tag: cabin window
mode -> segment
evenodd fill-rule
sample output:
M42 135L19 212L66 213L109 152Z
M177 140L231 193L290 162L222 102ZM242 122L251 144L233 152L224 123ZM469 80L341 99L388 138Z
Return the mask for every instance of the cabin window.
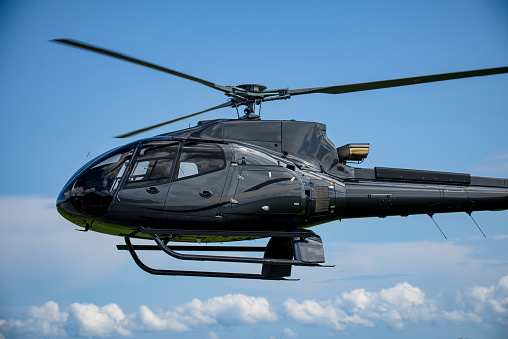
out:
M179 167L178 178L181 178L198 174L200 173L196 164L192 162L181 162Z
M182 147L178 166L178 170L176 173L176 180L195 176L220 170L224 168L226 163L224 153L221 147L216 144L187 144Z
M126 185L130 186L139 182L144 185L148 182L151 184L157 182L162 182L169 181L170 175L177 152L178 148L178 144L174 143L172 144L148 143L143 146L139 152L133 165L133 168L127 180Z

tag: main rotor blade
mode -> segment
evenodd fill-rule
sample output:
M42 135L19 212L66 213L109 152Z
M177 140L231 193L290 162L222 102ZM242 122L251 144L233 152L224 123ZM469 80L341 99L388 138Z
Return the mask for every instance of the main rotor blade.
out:
M179 72L165 67L160 66L144 61L122 54L109 50L99 47L68 39L53 39L51 41L68 45L88 50L94 52L106 55L154 69L163 72L183 78L193 81L197 82L206 86L228 93L232 91L229 87L219 85L202 79Z
M478 76L492 75L495 74L508 73L508 67L498 67L500 68L495 68L458 72L423 76L388 80L353 84L334 86L303 89L289 90L287 94L294 95L317 93L338 94L361 91L410 85L456 79Z
M118 138L124 138L138 134L152 129L166 125L191 117L204 113L217 109L225 107L233 106L236 104L232 101L228 101L228 102L202 111L185 116L181 117L168 121L151 126L133 131L128 133L117 136L115 137Z

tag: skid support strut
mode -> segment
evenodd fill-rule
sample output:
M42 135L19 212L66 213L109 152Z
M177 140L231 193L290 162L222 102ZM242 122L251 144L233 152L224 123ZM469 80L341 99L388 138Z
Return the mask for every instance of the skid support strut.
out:
M217 277L226 278L256 279L271 280L300 280L298 279L287 279L283 277L270 277L259 274L238 273L226 272L193 271L175 270L166 270L156 269L146 266L139 258L134 249L129 237L125 236L125 240L127 248L136 264L143 270L151 274L158 275L183 276Z
M215 277L272 280L299 280L284 278L291 275L291 266L326 266L321 264L324 260L321 238L312 232L306 231L289 232L283 237L279 231L269 242L266 248L262 247L218 246L167 246L159 237L157 233L165 234L164 230L154 230L143 228L142 232L150 235L158 246L132 245L129 236L125 236L125 246L117 245L118 250L128 250L136 264L146 272L158 275ZM168 270L154 269L144 264L137 255L136 250L153 250L155 249L161 250L165 253L177 259L183 260L206 261L240 263L263 264L262 274L223 272ZM197 251L265 251L264 258L208 255L194 254L185 254L175 251L175 249Z

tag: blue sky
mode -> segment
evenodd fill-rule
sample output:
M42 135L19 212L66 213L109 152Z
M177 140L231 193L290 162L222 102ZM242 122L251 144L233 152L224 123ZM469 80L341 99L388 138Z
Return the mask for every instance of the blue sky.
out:
M372 218L329 223L312 229L323 238L327 263L337 265L333 268L293 268L293 274L300 282L281 282L151 276L140 270L125 253L115 249L123 240L92 232L78 232L56 212L54 205L57 194L71 175L89 159L125 142L112 136L212 107L225 101L221 93L189 81L99 55L48 42L55 38L72 38L124 53L223 85L260 83L272 88L300 88L345 84L475 69L508 66L508 4L504 1L331 1L309 2L107 1L1 1L0 6L0 99L2 151L0 178L0 338L51 337L238 338L375 337L386 338L501 338L508 330L508 211L473 213L488 238L484 238L466 213L434 216L449 239L445 240L427 216ZM353 142L370 142L372 151L362 167L382 166L470 173L477 176L508 177L508 100L508 74L341 95L314 94L263 105L263 119L295 119L327 123L329 138L338 146ZM144 255L149 264L180 269L249 270L242 265L210 265L175 262L157 255ZM140 135L144 137L195 125L200 118L235 118L236 110L222 109Z

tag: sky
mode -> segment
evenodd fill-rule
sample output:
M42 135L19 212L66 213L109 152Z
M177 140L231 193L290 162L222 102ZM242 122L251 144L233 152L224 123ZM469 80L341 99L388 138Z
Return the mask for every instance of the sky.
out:
M337 221L312 228L323 238L326 262L334 268L292 268L297 282L256 281L209 278L151 276L138 268L127 253L115 249L124 239L92 232L79 232L56 212L55 197L72 174L90 159L136 138L121 141L113 136L209 108L226 101L222 93L196 83L122 61L49 42L56 38L68 38L107 48L224 85L259 83L271 88L301 88L338 85L485 68L508 66L508 3L504 1L250 1L0 1L0 134L3 159L0 178L0 338L268 338L342 337L347 338L505 338L508 330L508 211L489 211L472 213L486 239L466 213L434 215L448 239L444 238L428 216L373 218ZM339 95L314 94L263 104L262 119L293 119L326 123L328 136L337 147L349 143L370 142L371 152L361 167L392 167L455 172L481 176L508 178L508 74ZM142 254L149 265L174 269L258 271L258 265L178 262L160 254ZM139 135L145 137L193 126L202 118L236 118L236 110L225 108Z

